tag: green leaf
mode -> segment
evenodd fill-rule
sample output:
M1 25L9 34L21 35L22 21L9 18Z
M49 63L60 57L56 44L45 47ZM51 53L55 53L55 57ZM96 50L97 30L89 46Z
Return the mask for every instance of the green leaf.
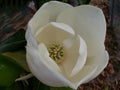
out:
M25 30L21 30L23 29L20 30L17 32L12 36L5 40L0 43L0 53L8 52L13 51L24 49L26 44L25 35Z
M3 89L1 90L23 90L23 87L19 87L22 86L16 83L13 84L8 87L2 87Z
M25 71L16 64L12 62L10 61L12 61L11 58L8 57L3 55L0 55L0 86L10 86L13 82L14 84L15 79L23 72Z
M30 86L28 85L24 86L22 82L16 82L11 85L7 87L0 87L0 90L32 90Z
M26 59L26 52L24 51L19 51L15 52L11 52L3 53L3 55L10 57L13 63L14 62L18 64L18 65L28 72L30 72L30 71L27 64Z

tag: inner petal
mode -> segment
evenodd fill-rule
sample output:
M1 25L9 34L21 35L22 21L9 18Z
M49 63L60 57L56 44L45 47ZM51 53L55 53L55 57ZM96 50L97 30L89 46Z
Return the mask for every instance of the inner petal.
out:
M52 23L54 22L47 24L45 27L41 28L40 27L40 31L39 29L35 36L38 44L41 43L43 43L48 47L52 44L56 43L61 44L62 44L62 43L64 40L74 36L74 32L71 28L64 24L60 23L54 23L56 22Z
M65 48L66 48L63 42L64 40L72 38L76 35L74 35L74 30L73 32L72 28L65 24L61 23L58 23L52 22L43 27L38 30L35 35L38 45L42 44L40 43L44 43L44 44L47 48L48 54L49 52L49 57L53 60L58 64L59 64L64 61L66 56L66 52Z
M44 43L47 48L48 48L49 56L50 58L51 56L52 60L56 61L59 57L57 56L60 56L55 53L57 52L58 54L59 50L53 50L53 49L63 48L63 51L60 49L62 51L60 51L61 53L59 61L58 60L57 65L59 62L59 66L60 68L67 77L71 77L78 73L82 68L84 65L86 61L87 53L86 45L84 41L79 35L75 35L75 34L72 28L67 25L62 23L57 23L54 22L50 23L45 26L39 30L37 32L35 36L38 44L43 43ZM68 47L69 45L67 44L71 44L70 47ZM64 53L64 56L61 54ZM61 57L62 55L62 59Z
M82 39L78 34L73 42L72 41L73 45L69 48L65 48L66 50L65 60L62 64L63 67L67 77L71 77L78 73L83 67L86 61L87 55L87 48L85 43L83 39Z
M59 72L61 71L57 64L53 61L55 60L53 60L49 57L49 53L46 47L43 43L40 43L38 47L41 57L43 61L44 63L45 61L45 65L46 63L48 67L49 66L53 69Z

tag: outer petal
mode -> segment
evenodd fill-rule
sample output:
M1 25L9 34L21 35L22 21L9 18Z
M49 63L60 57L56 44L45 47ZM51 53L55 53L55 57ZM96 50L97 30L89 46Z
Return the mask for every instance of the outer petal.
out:
M39 9L42 10L47 10L49 12L50 16L50 21L56 21L56 18L60 13L69 8L72 8L72 6L66 3L64 3L56 1L51 1L46 3Z
M27 42L27 46L31 46L37 49L38 47L37 42L33 33L33 31L32 31L30 26L28 26L28 30L27 28L25 36Z
M35 32L39 29L37 28L40 28L45 25L49 22L49 13L47 11L43 10L38 10L33 17L29 22L28 25L28 29L30 27L33 32L33 33L37 33Z
M97 68L95 72L92 76L92 77L87 80L86 82L87 82L93 79L101 73L107 65L109 60L109 56L107 51L104 50L103 53L102 53L95 57L88 58L87 60L87 64L94 63L96 64Z
M84 66L82 70L77 74L73 77L71 78L70 79L70 80L76 88L76 89L82 84L90 78L92 77L92 76L95 72L97 68L98 67L94 67L96 66L92 64L93 66L88 65Z
M93 6L87 5L82 5L84 6L79 6L65 11L60 14L57 19L57 22L61 22L69 25L73 27L72 28L76 31L76 33L80 34L81 37L86 41L88 50L88 57L94 56L101 51L104 47L104 43L106 31L106 24L104 16L102 11L98 8Z
M71 82L73 82L76 87L77 87L81 84L88 82L93 79L99 74L101 73L108 63L109 57L107 52L105 51L102 52L104 53L101 53L98 55L94 57L90 58L88 58L86 64L82 70L76 75L72 78L71 79L70 78Z
M40 52L37 50L31 47L27 47L27 61L31 71L32 71L33 75L37 77L35 78L37 78L42 82L50 86L60 87L61 86L71 86L69 87L74 88L74 86L70 83L71 82L67 80L58 69L58 71L55 70L57 70L56 68L52 68L50 63L50 66L46 63L46 61L43 60L43 56L41 56L41 52ZM51 62L48 62L49 63Z

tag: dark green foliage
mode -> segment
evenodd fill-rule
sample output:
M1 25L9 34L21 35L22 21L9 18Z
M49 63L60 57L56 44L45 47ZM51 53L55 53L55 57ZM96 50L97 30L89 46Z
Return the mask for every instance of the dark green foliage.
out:
M4 87L9 86L13 83L14 83L15 79L19 76L22 71L22 68L20 67L16 64L12 62L11 58L7 57L3 55L0 55L0 86Z
M8 52L13 51L24 49L26 44L25 37L25 30L20 30L17 32L12 36L5 40L0 43L0 53Z

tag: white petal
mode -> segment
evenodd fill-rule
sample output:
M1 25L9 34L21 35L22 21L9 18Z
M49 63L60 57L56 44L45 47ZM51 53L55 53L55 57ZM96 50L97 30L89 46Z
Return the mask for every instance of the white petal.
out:
M37 30L45 25L49 22L49 13L47 11L43 10L38 10L29 22L28 25L28 27L30 27L34 34L38 31Z
M71 28L67 25L62 23L58 23L52 22L50 23L49 23L36 33L36 36L35 34L38 43L43 43L48 47L53 44L62 44L62 42L66 39L73 37L74 37L74 31L71 29L73 28Z
M49 57L49 53L46 47L43 43L40 43L38 47L41 58L42 61L43 59L43 62L46 62L44 63L55 71L58 72L58 71L61 72L60 68L59 67L54 60L53 60Z
M105 18L102 11L98 8L93 6L87 5L82 5L77 7L76 7L68 10L68 9L60 14L57 19L57 22L61 22L69 25L76 31L76 33L80 34L81 37L86 41L87 45L88 53L88 57L94 56L104 47L104 43L106 31L106 25Z
M56 27L66 31L67 32L72 34L75 35L75 33L73 29L68 25L63 23L51 22L52 25Z
M68 48L66 48L65 59L66 60L62 63L63 67L64 70L67 76L68 77L72 77L80 71L83 67L86 61L87 55L87 48L85 43L83 39L79 36L77 36L73 43L72 47Z
M27 61L31 71L35 77L45 84L49 85L50 86L60 87L61 86L69 86L73 88L74 86L70 83L71 82L67 80L62 74L61 72L60 74L60 71L53 67L56 67L56 66L51 67L52 62L45 63L47 62L45 61L44 61L42 56L41 55L42 52L40 52L37 50L31 47L27 47ZM49 63L51 64L48 64Z
M104 52L100 54L95 57L88 58L87 60L87 64L94 63L96 64L97 68L95 72L94 73L91 78L90 78L85 82L87 82L93 79L101 73L107 65L109 60L109 56L107 51L102 51Z
M102 55L102 57L101 55L102 61L101 59L98 67L95 73L93 78L94 78L102 72L107 65L109 60L109 56L107 51L105 51Z
M31 46L37 49L38 47L37 42L33 33L33 31L32 31L30 26L29 25L26 31L25 37L27 42L27 46Z
M70 76L72 77L73 76L79 72L84 66L86 62L87 56L87 47L85 42L79 35L80 40L80 44L79 53L80 54L77 60L76 64L75 64ZM74 61L73 60L73 62L74 62Z
M81 85L82 84L90 78L92 77L92 76L95 72L97 68L98 67L94 67L96 66L92 64L92 66L90 65L85 65L79 73L74 76L75 77L70 78L70 80L74 85L76 88L80 86L78 85Z
M86 64L82 70L76 75L72 78L71 77L71 82L75 83L73 84L77 86L78 86L84 83L86 83L93 79L101 73L108 63L109 57L107 52L105 50L104 52L100 54L95 57L88 58Z
M47 10L49 12L50 16L50 21L56 21L56 18L59 14L60 13L69 8L72 8L72 6L66 3L64 3L56 1L51 1L46 3L39 9L42 10Z

